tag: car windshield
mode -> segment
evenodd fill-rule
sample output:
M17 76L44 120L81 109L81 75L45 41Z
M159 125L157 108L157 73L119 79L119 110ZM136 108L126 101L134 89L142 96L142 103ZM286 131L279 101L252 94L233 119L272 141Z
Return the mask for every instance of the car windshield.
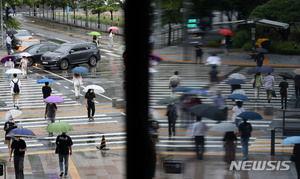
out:
M36 51L38 48L38 46L34 45L32 46L31 46L25 49L24 52L29 52L30 53Z
M31 36L31 34L27 31L18 31L18 33L14 35L17 36Z
M21 47L28 47L32 45L38 44L41 42L37 41L24 41L21 43Z
M65 52L69 51L72 46L70 45L63 45L59 47L56 49L52 51L56 52Z

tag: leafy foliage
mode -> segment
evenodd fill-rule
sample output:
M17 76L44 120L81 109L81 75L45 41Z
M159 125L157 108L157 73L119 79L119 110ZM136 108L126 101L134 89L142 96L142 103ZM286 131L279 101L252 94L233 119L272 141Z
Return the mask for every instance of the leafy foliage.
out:
M246 43L250 41L250 37L251 37L249 30L241 30L243 31L239 31L235 33L232 37L232 46L235 48L239 48L241 47Z

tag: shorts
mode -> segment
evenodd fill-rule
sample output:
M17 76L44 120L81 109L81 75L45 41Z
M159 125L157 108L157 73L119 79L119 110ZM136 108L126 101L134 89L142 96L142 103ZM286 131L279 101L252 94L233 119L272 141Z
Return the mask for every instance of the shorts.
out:
M18 100L20 99L20 93L16 94L13 93L12 95L13 97L14 98Z

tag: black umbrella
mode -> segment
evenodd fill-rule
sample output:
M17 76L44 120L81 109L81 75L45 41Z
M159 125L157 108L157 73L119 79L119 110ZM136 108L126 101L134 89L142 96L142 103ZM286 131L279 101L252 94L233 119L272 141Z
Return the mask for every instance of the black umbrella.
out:
M12 29L9 30L5 33L10 34L17 34L18 32L16 30Z
M270 66L264 66L260 67L254 67L248 70L247 73L250 74L259 73L257 72L264 73L269 73L274 72L274 68Z
M213 106L206 104L199 104L194 106L189 109L191 113L199 117L203 117L208 118L214 120L226 120L226 118L225 113L221 110L214 106Z
M289 73L283 72L282 71L279 75L279 76L289 79L294 79L293 75Z
M227 81L226 84L234 85L245 84L245 81L240 79L231 79Z
M264 48L257 48L254 50L260 53L268 53L268 50Z

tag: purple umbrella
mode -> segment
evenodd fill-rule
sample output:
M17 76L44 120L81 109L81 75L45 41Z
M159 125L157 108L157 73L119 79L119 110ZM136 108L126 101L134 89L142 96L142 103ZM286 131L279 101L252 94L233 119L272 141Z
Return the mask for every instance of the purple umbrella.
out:
M150 57L152 57L152 59L156 61L157 62L163 61L162 60L160 56L159 58L159 56L154 54L150 54Z
M15 57L12 55L8 55L4 56L1 60L1 63L5 63L9 58L12 58L12 60L15 60Z
M48 97L44 100L44 101L48 103L59 103L64 102L64 99L62 97L58 96L50 96Z

